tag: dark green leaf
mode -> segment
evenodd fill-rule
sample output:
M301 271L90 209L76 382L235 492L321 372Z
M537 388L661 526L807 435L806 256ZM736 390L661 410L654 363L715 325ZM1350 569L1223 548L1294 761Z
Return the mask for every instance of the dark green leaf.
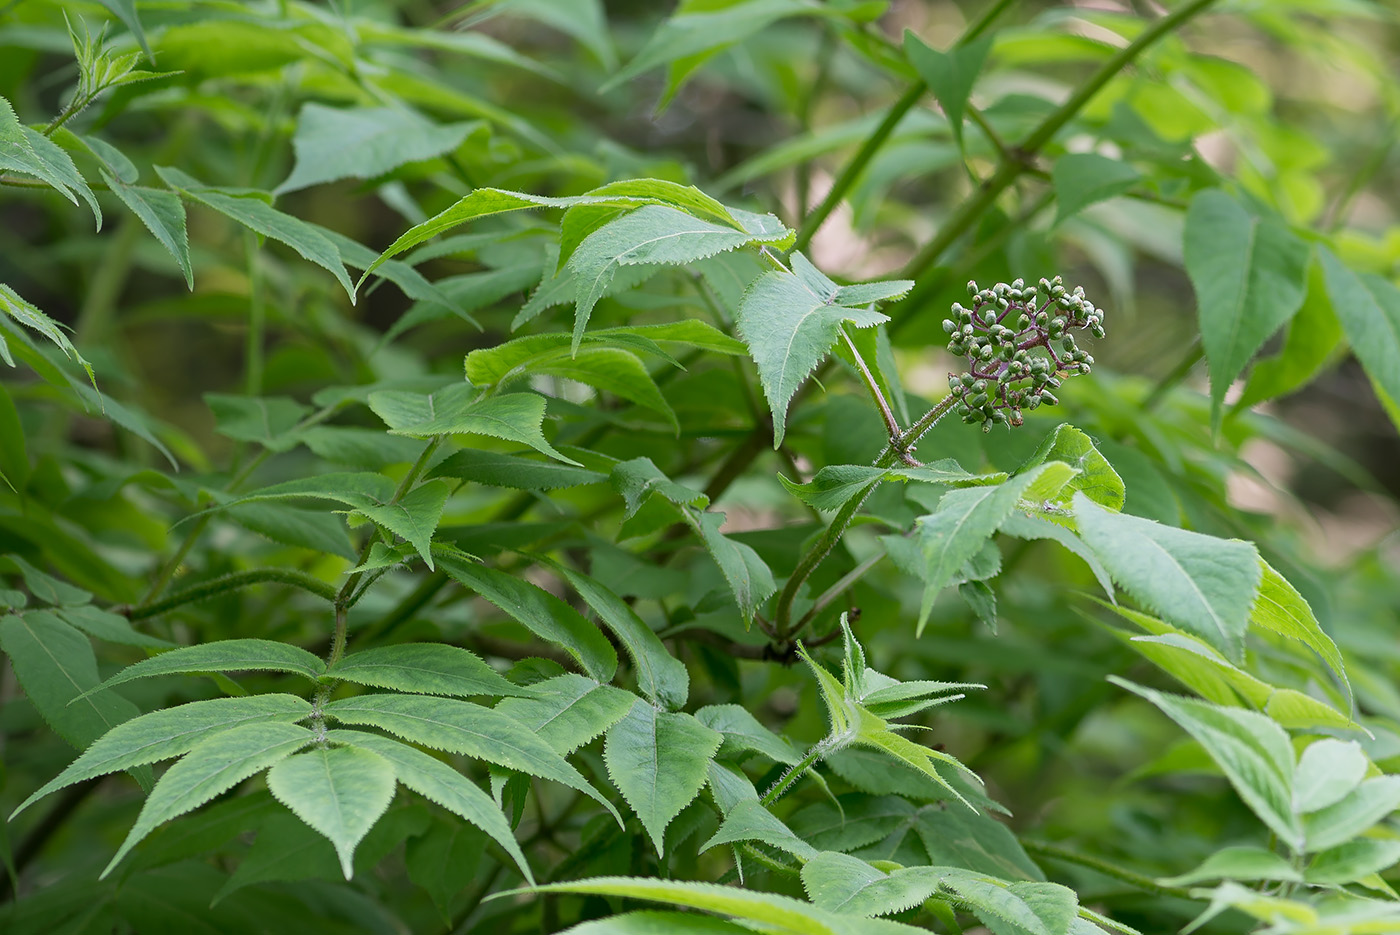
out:
M469 650L440 643L414 643L394 646L376 647L346 655L325 671L327 677L401 692L453 696L489 695L531 697L532 691L512 684Z

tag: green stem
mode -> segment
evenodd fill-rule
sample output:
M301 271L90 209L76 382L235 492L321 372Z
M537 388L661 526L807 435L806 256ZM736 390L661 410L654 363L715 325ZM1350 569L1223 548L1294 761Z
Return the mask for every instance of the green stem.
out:
M249 283L249 317L245 356L245 369L246 393L250 396L260 396L262 391L264 354L265 310L262 269L259 261L256 238L252 231L245 231L244 242Z
M1185 379L1204 355L1203 345L1198 335L1192 342L1185 355L1156 385L1144 400L1140 408L1143 413L1149 412L1157 407L1171 390Z
M81 346L104 340L119 299L131 270L131 258L141 230L140 224L129 216L122 224L113 240L103 253L102 258L89 283L75 326L75 343Z
M831 738L826 738L813 745L799 762L788 769L764 794L760 799L760 804L766 807L774 802L802 775L819 759L832 748Z
M1194 899L1188 889L1164 885L1145 875L1125 869L1096 857L1079 853L1049 842L1020 839L1024 850L1029 854L1085 867L1101 874L1126 883L1144 891L1160 895L1186 899Z
M792 628L791 636L795 637L826 608L862 578L881 561L886 557L886 553L879 552L859 564L820 595L809 610L797 622Z
M888 436L892 442L902 434L897 421L876 380L863 359L858 349L843 325L840 329L841 335L852 355L857 369L882 416Z
M275 568L262 568L226 574L176 592L160 601L132 608L127 612L128 619L137 620L157 616L182 605L212 598L224 593L261 583L277 583L299 588L329 601L335 601L336 591L332 585L305 573L291 569Z

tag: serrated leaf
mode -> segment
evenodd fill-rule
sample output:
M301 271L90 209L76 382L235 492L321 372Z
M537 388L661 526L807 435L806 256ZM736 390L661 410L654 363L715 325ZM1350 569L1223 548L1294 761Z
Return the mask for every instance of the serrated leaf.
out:
M490 486L527 490L551 490L603 482L608 479L605 474L579 467L542 461L517 455L474 449L464 449L455 453L434 467L428 476L453 478Z
M933 805L919 809L913 829L927 850L932 863L953 866L1010 880L1044 881L1045 875L1026 853L1019 841L1007 826L994 818L966 809Z
M639 457L615 464L610 476L612 485L624 499L626 506L625 518L629 518L636 514L650 496L656 494L679 506L688 506L702 509L708 505L709 498L700 492L673 481L660 471L649 458Z
M1036 451L1016 473L1022 473L1035 465L1055 461L1064 462L1080 472L1069 480L1054 498L1054 505L1067 507L1075 491L1081 491L1097 504L1115 512L1121 511L1125 498L1125 488L1122 480L1107 459L1098 451L1093 442L1083 431L1069 424L1061 424L1045 439ZM1051 512L1047 517L1053 521L1058 520L1058 513Z
M1233 880L1256 881L1263 880L1293 882L1301 882L1302 875L1281 856L1265 848L1250 846L1235 846L1224 848L1212 854L1196 868L1185 874L1159 880L1161 884L1168 886L1187 886L1210 880Z
M818 510L829 511L838 509L870 484L880 480L912 480L925 483L953 485L957 486L994 484L1006 480L1006 474L973 475L967 472L952 459L943 459L915 468L884 468L871 465L828 465L823 467L805 484L794 483L780 474L779 478L785 488L800 500Z
M327 715L348 724L374 726L407 740L437 749L461 754L567 785L593 798L615 815L612 805L588 783L578 771L528 728L500 712L464 701L426 696L388 695L368 695L331 702L324 709Z
M498 607L542 639L568 652L588 675L599 682L609 682L617 671L617 656L612 646L599 629L566 603L534 585L513 576L455 556L443 554L438 557L443 569L452 578Z
M750 753L757 753L777 763L792 765L800 761L801 757L788 741L766 728L743 705L733 704L706 706L696 711L694 717L703 724L719 732L723 739L718 755L741 756Z
M746 627L750 624L758 609L777 589L771 570L753 548L722 534L720 529L725 520L725 513L700 512L695 526L706 548L719 567L731 591Z
M966 872L950 871L939 881L940 887L950 892L969 907L994 935L1060 935L1067 932L1078 911L1077 898L1072 890L1057 884L1041 882L1018 882L1005 885Z
M226 515L236 523L275 542L314 550L353 559L357 556L351 546L344 518L335 514L298 509L285 504L259 503L240 503L226 508Z
M1293 752L1285 732L1270 718L1254 712L1220 706L1152 690L1110 675L1111 682L1148 700L1160 709L1201 744L1215 761L1240 796L1257 816L1295 850L1301 850L1304 842L1303 828L1292 808L1294 763Z
M745 293L736 314L736 325L754 360L774 419L774 448L780 445L784 435L788 404L803 381L822 361L839 338L841 326L848 321L858 327L870 327L888 321L888 317L873 311L836 305L838 288L813 267L801 253L794 253L791 259L793 272L769 271L754 282Z
M171 650L128 666L91 691L96 691L141 678L175 674L250 671L271 671L297 674L314 681L325 673L325 664L320 658L301 648L285 643L251 638L218 641Z
M1344 843L1365 831L1400 807L1400 776L1384 775L1365 780L1343 798L1334 803L1305 816L1302 823L1306 838L1306 849L1310 852L1323 851Z
M1018 512L1009 517L1002 525L999 531L1004 534L1025 540L1048 539L1056 542L1084 561L1106 594L1112 599L1115 593L1110 575L1094 553L1078 535L1063 525L1051 521L1043 516Z
M1073 502L1080 535L1118 585L1151 611L1207 640L1235 663L1243 659L1245 633L1262 575L1257 549L1246 541L1221 539L1171 527L1134 516L1109 512L1078 492Z
M138 842L158 826L201 805L247 778L271 766L314 740L316 735L311 731L291 724L273 722L245 725L216 734L201 741L163 775L147 799L135 824L102 874L104 878Z
M340 109L309 102L301 109L292 141L295 160L292 172L273 192L278 195L345 178L367 179L383 175L404 164L426 160L456 149L478 123L436 125L419 114L402 107L356 108Z
M913 825L916 809L902 797L890 795L876 797L859 793L848 793L831 802L816 802L801 809L788 818L788 824L795 832L819 849L851 852L885 838L898 828ZM880 756L872 752L871 757Z
M936 511L917 520L917 535L924 561L924 590L916 633L921 633L938 593L1014 512L1033 485L1054 480L1064 482L1074 475L1074 469L1060 462L1039 465L998 485L953 490L944 495Z
M584 347L577 349L572 357L561 356L535 362L530 369L532 374L557 376L576 381L614 395L660 414L675 431L679 433L679 423L674 412L640 358L629 350L611 347Z
M947 117L949 126L958 147L962 148L962 125L967 102L994 38L989 36L969 42L956 44L946 52L940 52L929 47L911 30L905 30L904 49L907 59L934 94Z
M801 873L802 886L814 904L827 911L856 916L877 916L902 911L922 903L937 891L942 872L941 868L931 867L908 868L886 873L855 857L825 850L804 863Z
M174 258L185 278L188 288L193 290L193 274L186 223L186 213L179 196L171 191L143 187L125 183L105 170L101 170L101 175L111 191L137 216L155 238Z
M746 231L700 219L668 205L645 205L602 226L584 238L568 259L568 267L576 277L576 313L572 344L573 353L577 352L593 308L604 294L618 268L625 265L684 265L754 242L780 239L785 230L765 238Z
M332 730L327 733L328 739L372 751L391 763L399 782L478 827L501 845L517 864L526 880L533 882L531 870L504 816L491 798L475 784L446 764L423 752L394 740L366 732L349 730Z
M60 349L65 355L82 366L94 388L96 387L92 366L84 359L61 329L60 325L39 309L24 299L9 286L0 282L0 311L27 328L37 331ZM13 367L13 361L5 354L7 360Z
M817 850L798 837L782 822L757 801L747 799L737 803L725 814L723 823L716 833L699 848L702 853L717 845L730 844L746 841L758 841L806 860L817 856Z
M111 643L149 648L174 648L175 644L161 638L137 631L126 616L86 604L60 608L53 611L60 619L93 637Z
M711 917L687 913L643 910L612 916L583 923L568 929L565 935L750 935L754 929Z
M1185 267L1197 296L1200 329L1210 372L1213 420L1218 424L1220 405L1227 389L1264 342L1297 312L1303 299L1311 248L1280 222L1252 215L1220 189L1208 189L1195 196L1187 213L1184 234Z
M274 796L309 826L329 839L336 848L346 880L354 876L353 857L355 848L387 808L393 797L396 771L388 761L366 748L346 747L320 747L284 758L270 769L267 776L268 787Z
M1382 277L1357 273L1347 268L1327 247L1319 245L1318 254L1324 274L1328 296L1354 353L1379 393L1393 400L1400 399L1400 290Z
M1400 860L1400 839L1387 839L1364 838L1354 840L1316 855L1305 871L1306 881L1314 885L1337 886L1358 881L1363 877L1388 869Z
M98 231L101 229L102 215L93 193L66 152L44 135L20 123L9 101L0 95L0 168L32 176L41 180L57 190L76 205L78 201L76 195L81 195L93 211Z
M1053 166L1052 175L1057 207L1056 225L1090 205L1115 197L1130 189L1141 177L1140 173L1127 163L1095 153L1068 153L1058 158Z
M430 570L435 568L431 550L431 540L450 492L449 484L440 480L427 480L415 487L395 502L356 506L357 510L378 525L403 538L411 544Z
M1355 789L1365 777L1371 763L1358 742L1325 738L1312 742L1303 752L1299 759L1294 778L1294 810L1302 816L1335 804Z
M506 699L496 706L496 710L513 718L535 733L561 755L567 755L589 742L617 723L630 709L636 699L630 692L597 682L575 673L566 673L530 685L531 695L525 698Z
M209 207L253 231L284 244L309 261L329 271L344 288L353 305L357 297L337 246L312 224L277 210L256 193L249 194L241 190L210 187L175 168L156 166L155 171L166 183L188 197Z
M392 421L386 415L390 401L387 393L370 394L370 406L391 426L391 434L425 438L441 435L458 434L485 435L529 446L556 460L575 465L579 463L558 452L545 438L541 429L546 406L545 398L532 393L515 393L469 400L466 392L458 391L453 393L427 394L425 417L417 421L398 419ZM400 398L395 405L402 406L408 402Z
M182 755L209 736L253 722L272 721L290 723L302 720L311 713L311 705L301 698L284 693L196 701L150 712L117 725L97 739L61 773L27 798L12 814L11 818L50 793L88 779Z
M516 686L473 653L459 647L438 643L413 643L393 646L376 647L346 655L326 670L325 677L407 693L458 696L486 695L532 697L532 690Z
M657 635L627 603L600 582L573 569L561 566L559 571L615 636L632 661L639 689L651 700L671 710L679 709L686 703L689 687L689 674L684 664L670 653Z
M137 716L140 712L131 702L115 693L101 690L96 660L89 638L57 618L34 621L28 613L0 615L0 646L8 657L25 695L58 735L77 749L86 749L93 741L121 723Z
M603 752L610 777L643 824L658 854L663 854L662 845L665 828L677 814L697 796L707 781L707 766L720 746L722 736L687 714L662 712L640 699L624 717L608 730Z

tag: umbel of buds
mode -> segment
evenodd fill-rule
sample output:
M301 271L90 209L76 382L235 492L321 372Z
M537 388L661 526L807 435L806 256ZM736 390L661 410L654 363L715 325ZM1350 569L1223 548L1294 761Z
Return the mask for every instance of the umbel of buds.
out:
M949 336L948 351L969 361L966 372L949 374L950 391L958 399L956 409L966 423L982 423L984 432L999 424L1021 426L1024 411L1059 402L1054 392L1069 375L1089 373L1094 358L1077 346L1073 332L1087 330L1097 338L1104 337L1103 312L1085 298L1082 286L1067 292L1059 275L1029 287L1020 279L981 290L975 282L968 282L971 309L955 302L942 328Z

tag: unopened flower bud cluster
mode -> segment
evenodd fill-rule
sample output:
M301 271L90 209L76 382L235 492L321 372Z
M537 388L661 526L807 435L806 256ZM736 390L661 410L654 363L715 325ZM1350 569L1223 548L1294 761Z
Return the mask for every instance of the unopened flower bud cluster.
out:
M1027 287L1022 279L980 290L976 282L968 282L971 309L954 302L951 318L943 320L943 330L949 334L948 350L970 362L967 372L949 374L950 391L959 398L956 409L966 423L982 423L984 432L999 424L1021 426L1024 411L1059 402L1054 392L1067 376L1089 372L1094 359L1076 345L1072 330L1086 330L1098 338L1104 337L1103 312L1087 300L1081 287L1067 292L1060 276Z

